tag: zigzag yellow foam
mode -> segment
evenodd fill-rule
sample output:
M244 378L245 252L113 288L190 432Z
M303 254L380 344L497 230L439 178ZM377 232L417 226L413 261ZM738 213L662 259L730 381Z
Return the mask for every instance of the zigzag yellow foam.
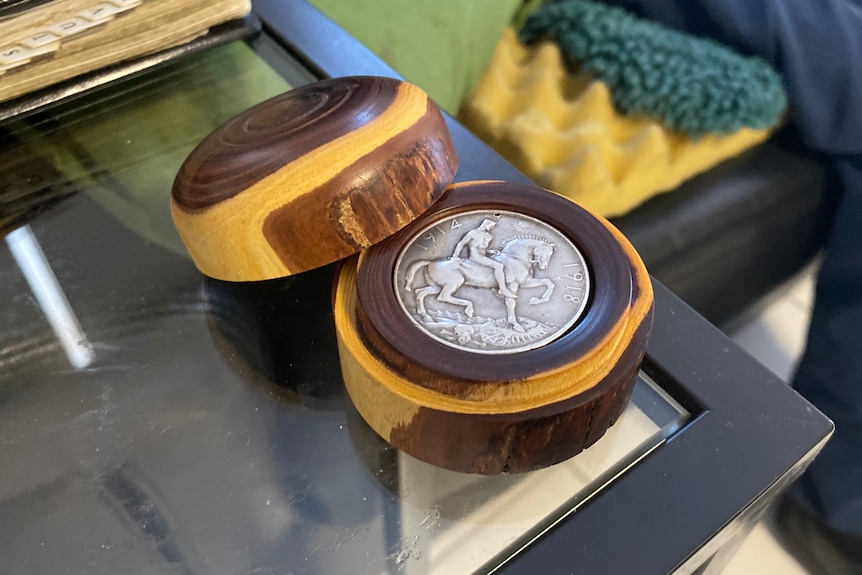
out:
M566 71L558 46L550 41L530 47L522 45L513 30L507 28L498 44L489 67L476 90L464 103L458 119L540 185L583 204L607 217L623 214L656 194L673 189L685 180L766 139L771 130L743 129L731 135L706 135L696 139L670 131L654 120L621 116L615 109L607 85L582 74L571 74Z

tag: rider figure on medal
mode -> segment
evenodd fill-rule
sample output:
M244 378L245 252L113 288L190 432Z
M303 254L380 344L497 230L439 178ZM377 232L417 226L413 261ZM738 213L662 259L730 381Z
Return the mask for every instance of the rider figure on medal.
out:
M506 297L517 298L516 294L507 287L504 274L504 265L486 255L487 250L493 238L490 231L496 226L496 222L490 219L484 219L478 227L466 233L455 247L451 259L459 259L464 248L468 248L468 259L480 265L494 269L494 276L498 284L500 294Z

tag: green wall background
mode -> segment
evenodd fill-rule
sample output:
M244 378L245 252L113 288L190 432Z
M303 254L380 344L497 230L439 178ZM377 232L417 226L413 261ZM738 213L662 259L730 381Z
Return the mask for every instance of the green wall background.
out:
M310 0L313 4L378 55L408 80L424 89L442 107L452 114L457 113L462 99L472 91L487 66L496 44L503 30L523 0Z

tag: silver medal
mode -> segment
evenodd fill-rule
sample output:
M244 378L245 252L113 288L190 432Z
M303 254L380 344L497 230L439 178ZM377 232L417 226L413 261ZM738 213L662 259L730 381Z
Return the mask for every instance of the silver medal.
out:
M442 218L418 232L406 245L397 258L393 280L397 298L403 310L426 335L453 348L483 354L510 354L538 348L558 338L574 325L585 309L590 291L589 272L583 256L573 243L555 228L534 218L513 212L497 210L475 210Z

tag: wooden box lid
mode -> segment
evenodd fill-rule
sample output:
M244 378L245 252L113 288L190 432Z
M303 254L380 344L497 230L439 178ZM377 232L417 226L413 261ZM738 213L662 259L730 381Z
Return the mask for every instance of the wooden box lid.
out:
M180 169L172 190L172 214L177 228L197 267L206 275L228 281L263 280L287 276L323 266L363 250L406 226L434 203L453 180L457 167L457 156L440 109L420 88L402 81L380 77L347 77L325 80L284 93L251 108L217 128L193 150Z

